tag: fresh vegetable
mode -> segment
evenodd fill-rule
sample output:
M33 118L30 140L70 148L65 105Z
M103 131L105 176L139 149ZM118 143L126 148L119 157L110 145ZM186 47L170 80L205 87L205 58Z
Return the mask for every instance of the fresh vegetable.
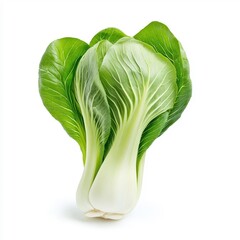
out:
M89 45L81 40L74 38L64 38L53 41L46 50L40 63L39 78L39 90L43 103L53 117L59 121L67 132L79 145L83 155L84 170L77 191L76 197L79 208L89 217L100 217L112 219L120 219L134 208L140 194L145 154L152 142L164 132L180 117L191 97L191 82L189 76L189 67L185 52L179 42L164 24L157 22L152 22L133 37L126 36L123 32L115 28L109 28L101 31L93 37Z

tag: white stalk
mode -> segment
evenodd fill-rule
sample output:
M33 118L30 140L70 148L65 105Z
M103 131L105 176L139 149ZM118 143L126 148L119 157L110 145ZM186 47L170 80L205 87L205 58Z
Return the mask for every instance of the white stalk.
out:
M143 160L139 167L139 176L137 176L137 159L138 149L144 127L142 123L141 117L133 114L133 117L127 120L118 130L110 150L100 168L89 192L89 200L92 206L103 214L102 217L114 219L118 219L132 210L138 199L141 186L141 182L143 166Z

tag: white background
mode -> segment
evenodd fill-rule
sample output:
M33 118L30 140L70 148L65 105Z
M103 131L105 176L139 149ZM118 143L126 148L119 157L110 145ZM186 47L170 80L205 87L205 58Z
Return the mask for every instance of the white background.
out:
M1 87L0 101L1 105L1 147L0 180L1 184L0 201L0 240L85 239L124 239L203 240L223 239L240 240L240 235L240 108L240 58L239 5L237 1L175 1L84 1L6 1L0 5ZM68 137L58 122L54 120L43 106L38 93L38 64L45 49L50 42L58 38L68 36L80 38L88 42L97 31L112 26L119 28L129 35L133 35L153 20L157 20L167 24L183 45L190 61L193 86L193 96L189 105L179 121L151 146L147 154L143 186L141 197L134 211L121 221L111 221L95 220L84 218L75 206L75 193L83 168L80 151L76 143Z

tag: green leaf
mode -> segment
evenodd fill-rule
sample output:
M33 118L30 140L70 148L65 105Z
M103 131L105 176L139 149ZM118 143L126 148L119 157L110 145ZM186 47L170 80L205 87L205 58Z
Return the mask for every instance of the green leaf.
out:
M142 157L146 151L153 142L161 133L168 119L169 113L168 111L161 114L157 117L152 120L148 125L144 131L142 135L139 147L138 154L138 160L139 162L142 158Z
M79 61L89 47L85 42L75 38L63 38L52 42L46 50L40 62L39 77L39 90L43 103L53 117L60 122L68 134L79 144L83 154L83 159L85 159L85 150L86 146L85 135L85 130L83 125L81 113L79 112L77 108L72 86L76 67Z
M161 133L162 134L170 126L179 119L182 113L186 107L191 97L192 88L191 87L191 82L189 74L189 66L187 58L185 53L180 43L171 32L168 27L161 23L157 22L152 22L133 37L150 45L158 52L162 54L166 57L172 62L176 69L177 73L177 78L178 92L174 107L170 110L168 120L166 124Z
M86 169L91 165L92 170L90 171L94 173L93 178L98 170L101 164L104 152L104 148L105 144L108 139L110 133L111 123L110 112L105 91L102 85L99 74L99 69L107 50L111 47L111 43L107 41L102 41L90 48L85 54L80 61L77 68L75 77L74 82L74 86L75 94L79 107L81 111L84 122L84 126L86 130L86 151L87 155L86 164L87 164Z
M127 36L123 33L123 32L116 28L107 28L97 33L92 39L90 43L90 46L92 46L102 40L107 40L112 43L114 43L118 41L120 39Z

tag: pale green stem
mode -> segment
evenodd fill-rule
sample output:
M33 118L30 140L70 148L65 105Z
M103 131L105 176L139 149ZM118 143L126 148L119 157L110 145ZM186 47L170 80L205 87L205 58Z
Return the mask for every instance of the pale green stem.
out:
M93 181L95 177L101 163L102 154L100 153L100 149L99 144L95 141L99 138L96 136L96 132L93 128L92 125L90 126L86 126L86 142L87 140L86 149L86 159L83 173L79 184L77 189L76 198L76 202L81 211L86 212L90 211L95 208L93 208L89 201L89 191L91 187Z

